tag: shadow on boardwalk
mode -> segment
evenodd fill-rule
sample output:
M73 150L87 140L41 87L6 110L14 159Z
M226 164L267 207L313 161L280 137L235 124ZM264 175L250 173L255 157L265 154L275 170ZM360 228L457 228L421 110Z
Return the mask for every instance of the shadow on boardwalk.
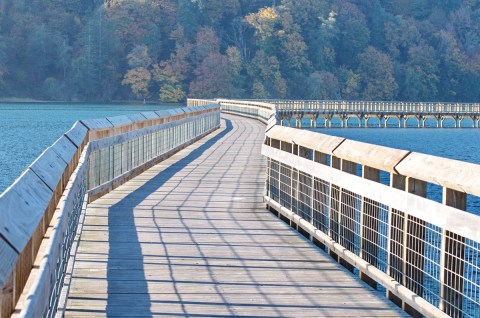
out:
M109 228L114 228L118 223L118 218L121 218L122 230L109 231L109 252L107 268L108 294L106 312L107 317L117 317L124 313L118 312L119 306L126 296L119 293L118 287L123 281L114 282L118 278L119 262L123 259L128 260L129 268L136 269L134 276L126 279L135 279L134 297L135 301L132 306L143 310L138 314L144 317L153 316L153 313L149 309L152 301L150 298L147 281L147 277L145 277L144 266L145 261L138 235L134 215L134 209L151 194L158 189L177 173L201 155L208 149L229 133L233 128L232 122L225 118L226 128L220 133L193 151L188 155L180 160L173 166L169 167L114 205L109 208L108 221ZM126 239L128 237L128 251L124 251ZM114 211L122 211L120 215Z

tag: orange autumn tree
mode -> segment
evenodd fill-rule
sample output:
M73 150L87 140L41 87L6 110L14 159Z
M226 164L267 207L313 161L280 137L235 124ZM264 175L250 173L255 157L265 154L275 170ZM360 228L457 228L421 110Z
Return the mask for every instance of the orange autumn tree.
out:
M129 85L133 94L138 98L146 99L149 95L149 87L152 77L149 68L152 63L152 60L149 56L147 47L143 45L139 46L135 46L131 53L127 55L128 63L130 68L125 75L122 84L125 85Z

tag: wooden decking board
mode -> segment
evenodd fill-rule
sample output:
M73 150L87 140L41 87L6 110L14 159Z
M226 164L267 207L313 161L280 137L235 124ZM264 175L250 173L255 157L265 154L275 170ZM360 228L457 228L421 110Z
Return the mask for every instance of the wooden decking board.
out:
M242 317L396 317L407 315L380 295L365 285L288 226L266 211L263 201L265 163L260 154L264 127L255 121L233 116L225 116L222 128L145 172L88 206L65 315L75 317L135 316Z

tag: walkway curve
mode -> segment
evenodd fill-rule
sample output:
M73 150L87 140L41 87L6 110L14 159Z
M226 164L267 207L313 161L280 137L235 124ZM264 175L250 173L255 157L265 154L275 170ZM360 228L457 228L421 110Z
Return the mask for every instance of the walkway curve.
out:
M260 153L265 126L256 121L234 116L223 115L222 128L183 150L89 205L77 254L67 306L66 317L101 316L116 317L120 316L257 317L392 317L407 316L401 310L352 275L288 226L266 211L263 201L265 162Z

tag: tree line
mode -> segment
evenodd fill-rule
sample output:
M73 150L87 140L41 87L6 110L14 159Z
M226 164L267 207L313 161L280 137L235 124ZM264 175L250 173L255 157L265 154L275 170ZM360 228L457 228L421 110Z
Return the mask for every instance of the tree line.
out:
M324 99L430 101L478 101L480 96L480 30L480 1L475 0L159 0L5 0L0 2L0 97L13 97L71 101L158 100L165 102L177 102L189 97Z

